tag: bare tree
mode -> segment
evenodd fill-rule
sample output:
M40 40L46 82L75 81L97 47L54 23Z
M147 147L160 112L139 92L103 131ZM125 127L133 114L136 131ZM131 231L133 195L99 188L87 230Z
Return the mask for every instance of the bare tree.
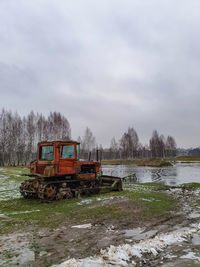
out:
M0 165L9 164L17 164L25 162L32 160L35 156L36 148L38 141L53 139L58 139L65 140L71 138L71 130L70 125L68 121L64 116L59 113L55 112L51 113L47 119L41 114L36 114L32 111L25 117L21 118L17 113L13 114L11 111L7 111L3 108L0 114Z
M128 130L129 144L129 153L132 158L135 157L136 157L138 147L139 143L139 140L138 135L134 128L132 127L131 129L129 126Z
M11 111L10 111L6 113L7 121L7 152L7 156L8 164L10 165L14 164L15 160L16 150L16 144L15 140L16 134L16 126L14 116L13 116Z
M118 158L119 154L119 146L116 140L115 141L115 137L114 136L111 140L110 147L110 155L111 153L110 158L114 159L113 158L115 159Z
M150 146L150 150L151 150L152 157L163 157L167 156L168 150L169 150L171 138L168 137L166 142L165 139L164 135L160 135L160 137L158 133L155 129L149 142ZM168 149L167 147L168 145ZM172 142L173 144L173 141Z
M150 150L151 148L152 157L159 157L160 155L160 140L157 130L154 130L152 134L152 136L149 142Z
M124 133L120 140L120 149L122 158L127 158L128 156L128 138L127 133Z
M122 151L124 157L129 158L131 158L136 157L139 143L139 139L137 133L133 127L131 128L129 127L127 132L125 132L120 140L120 147Z
M159 138L159 151L160 157L165 157L166 156L165 143L166 143L164 135L161 135Z
M95 138L91 130L87 127L86 128L85 133L82 139L82 150L86 152L88 152L95 148Z
M175 140L172 136L168 136L166 142L166 150L167 156L172 157L176 155L176 144Z
M22 120L18 114L17 113L15 117L16 129L16 138L15 136L16 144L16 151L17 165L25 161L24 157L26 146L26 138L25 123L25 119Z
M3 110L2 108L0 119L0 145L2 157L1 158L2 165L4 166L5 162L5 156L7 148L7 134L8 130L7 119L6 117L7 113L4 108Z
M43 140L44 140L44 135L45 137L44 130L46 121L45 117L41 114L39 115L37 115L37 122L36 127L37 131L36 129L37 133L37 138L39 142Z
M71 138L71 132L70 125L67 119L58 112L51 112L48 118L48 125L49 133L49 137L52 141L53 139L60 140L58 139L63 140L69 139L68 140Z
M27 157L28 161L31 161L33 153L35 152L34 149L34 142L36 141L35 139L36 123L35 124L36 120L35 115L33 111L31 111L29 115L28 113L26 125L27 135Z

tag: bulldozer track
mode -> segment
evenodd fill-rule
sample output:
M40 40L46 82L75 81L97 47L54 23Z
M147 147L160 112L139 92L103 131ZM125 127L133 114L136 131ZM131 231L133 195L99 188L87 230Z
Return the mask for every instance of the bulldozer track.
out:
M86 195L97 194L100 190L113 188L116 191L120 191L122 188L121 183L121 179L116 177L112 177L112 181L109 176L105 176L104 179L82 180L71 180L47 181L43 179L39 178L32 179L26 180L21 184L20 188L20 192L24 198L37 198L43 200L54 200L69 199L74 197L78 197Z

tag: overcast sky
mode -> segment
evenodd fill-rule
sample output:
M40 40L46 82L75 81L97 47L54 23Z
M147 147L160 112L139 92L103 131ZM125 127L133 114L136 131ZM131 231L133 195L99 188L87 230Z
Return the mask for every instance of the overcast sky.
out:
M124 0L77 0L73 1L61 0L0 0L0 106L17 112L21 115L26 115L32 110L48 115L49 111L59 111L68 118L72 129L72 135L74 139L83 134L87 125L96 137L98 143L109 146L111 138L115 136L117 141L129 126L134 126L143 144L148 143L153 130L157 129L160 134L174 136L179 147L192 147L200 146L200 15L200 0L132 0L128 1Z

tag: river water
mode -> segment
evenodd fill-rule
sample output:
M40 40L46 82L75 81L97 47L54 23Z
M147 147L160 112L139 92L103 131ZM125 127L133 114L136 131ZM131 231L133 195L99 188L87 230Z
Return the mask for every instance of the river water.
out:
M184 162L177 162L172 164L174 166L162 167L151 167L131 165L103 165L102 170L104 175L110 175L120 177L124 177L128 176L125 181L142 182L158 182L173 186L185 183L197 182L200 183L200 162L190 162L192 163Z

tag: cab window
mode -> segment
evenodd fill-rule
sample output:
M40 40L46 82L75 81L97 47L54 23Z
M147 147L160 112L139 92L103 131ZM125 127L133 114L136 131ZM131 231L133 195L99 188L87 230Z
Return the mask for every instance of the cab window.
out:
M42 160L46 160L48 161L53 160L53 146L40 146L39 153L39 159Z
M60 153L60 157L63 158L74 158L74 153L75 155L74 150L74 145L61 145Z

